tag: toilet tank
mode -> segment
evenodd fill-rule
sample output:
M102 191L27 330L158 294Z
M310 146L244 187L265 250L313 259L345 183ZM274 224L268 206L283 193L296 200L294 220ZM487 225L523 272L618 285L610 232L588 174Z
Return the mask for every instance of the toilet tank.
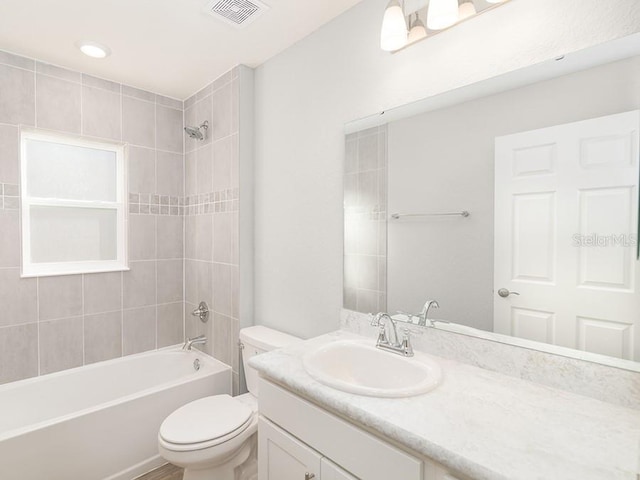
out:
M252 326L240 330L239 337L242 344L242 357L248 391L258 398L258 372L253 368L248 365L249 359L256 355L287 346L293 343L300 341L302 339L262 326Z

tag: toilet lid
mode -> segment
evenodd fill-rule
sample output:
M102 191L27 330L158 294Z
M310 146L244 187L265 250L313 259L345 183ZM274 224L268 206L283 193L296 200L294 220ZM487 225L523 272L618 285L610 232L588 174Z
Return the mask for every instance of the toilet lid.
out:
M251 408L227 395L218 395L200 399L185 405L179 408L165 419L160 428L160 435L165 441L175 444L192 444L210 441L230 434L244 426L251 418L253 414Z

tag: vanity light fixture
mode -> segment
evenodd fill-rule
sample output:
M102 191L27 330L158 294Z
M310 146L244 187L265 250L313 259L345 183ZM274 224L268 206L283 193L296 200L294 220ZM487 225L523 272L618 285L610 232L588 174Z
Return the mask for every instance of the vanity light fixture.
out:
M384 14L381 33L381 48L385 51L392 51L400 49L406 45L408 37L407 24L403 8L397 0L391 0L387 6Z
M430 0L429 4L427 20L427 25L430 30L441 30L449 27L457 23L459 18L458 13L458 0Z
M103 59L107 57L111 54L111 50L106 46L95 42L87 41L79 42L76 44L80 51L86 55L93 58L99 59Z
M411 23L407 43L410 44L415 42L427 36L427 32L426 28L424 24L420 19L418 11L417 13L416 11L414 19Z
M461 23L498 7L508 4L512 0L391 0L384 11L380 44L383 51L396 52L423 39L428 38ZM426 27L422 20L426 18Z
M462 0L463 3L460 3L458 11L459 20L461 21L467 18L474 16L477 12L474 4L472 0Z

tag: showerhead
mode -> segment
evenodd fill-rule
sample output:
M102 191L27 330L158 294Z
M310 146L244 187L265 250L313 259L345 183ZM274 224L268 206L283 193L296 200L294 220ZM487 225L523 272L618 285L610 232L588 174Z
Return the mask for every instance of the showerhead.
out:
M184 129L188 136L193 139L202 140L205 138L208 127L208 121L205 120L201 125L197 127L193 127L187 126Z

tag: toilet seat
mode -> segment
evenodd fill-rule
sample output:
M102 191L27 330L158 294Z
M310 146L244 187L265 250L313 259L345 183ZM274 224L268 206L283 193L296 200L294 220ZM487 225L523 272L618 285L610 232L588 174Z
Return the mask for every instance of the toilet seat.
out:
M159 440L164 448L172 451L181 452L201 450L225 443L239 436L254 422L255 412L246 404L227 395L217 395L197 400L181 407L167 417L160 427Z

